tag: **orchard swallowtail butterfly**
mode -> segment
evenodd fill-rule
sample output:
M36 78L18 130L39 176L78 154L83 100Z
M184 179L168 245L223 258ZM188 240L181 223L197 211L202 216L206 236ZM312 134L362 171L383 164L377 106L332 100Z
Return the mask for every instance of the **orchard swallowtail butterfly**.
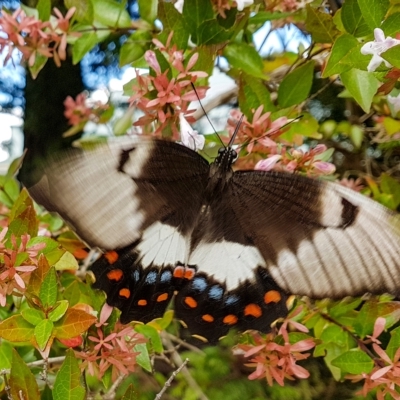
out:
M194 334L213 342L225 335L232 326L242 332L251 329L267 332L274 321L287 314L287 299L290 294L304 295L314 298L339 298L367 293L399 293L400 277L400 232L397 214L366 197L340 185L283 172L233 171L231 167L237 155L231 147L222 148L212 165L194 151L174 142L141 136L116 139L90 150L75 149L53 159L44 166L35 184L28 188L34 199L48 210L57 212L89 246L101 248L105 254L91 267L96 277L95 287L106 291L108 304L121 310L121 323L132 321L147 322L162 315L173 298L175 314Z

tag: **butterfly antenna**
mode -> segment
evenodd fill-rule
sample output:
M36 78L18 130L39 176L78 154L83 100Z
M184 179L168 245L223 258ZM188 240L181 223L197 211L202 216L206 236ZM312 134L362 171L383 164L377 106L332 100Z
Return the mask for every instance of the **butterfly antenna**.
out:
M214 131L214 132L218 138L224 148L225 146L225 145L218 134L217 133L208 115L208 114L204 108L202 103L199 97L196 89L192 81L191 84L191 85L197 97L201 108L207 120Z
M244 118L244 114L242 114L240 118L233 134L229 142L227 147L230 148L232 147L235 139L239 130L241 125Z
M273 131L265 135L251 141L243 143L243 144L238 146L237 151L238 151L244 147L247 146L252 143L256 142L261 139L265 137L269 136L280 130L303 117L303 115L301 115L284 124L280 127ZM234 136L236 132L237 131L235 131ZM240 125L241 124L237 125L240 126Z

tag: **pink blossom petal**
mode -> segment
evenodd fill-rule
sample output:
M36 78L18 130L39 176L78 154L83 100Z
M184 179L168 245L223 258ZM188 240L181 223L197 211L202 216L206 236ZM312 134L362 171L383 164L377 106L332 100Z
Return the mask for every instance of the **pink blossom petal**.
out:
M272 170L278 161L282 159L282 156L277 154L271 156L266 159L262 160L258 162L257 163L254 168L255 170L270 171Z
M393 366L389 366L381 368L380 369L371 375L371 379L374 380L378 379L387 373L392 367Z

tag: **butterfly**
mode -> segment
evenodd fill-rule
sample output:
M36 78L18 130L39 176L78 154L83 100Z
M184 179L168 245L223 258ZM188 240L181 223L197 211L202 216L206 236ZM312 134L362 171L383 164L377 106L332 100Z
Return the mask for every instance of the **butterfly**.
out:
M139 321L146 322L161 317L172 300L175 314L194 336L213 342L226 335L231 328L268 332L274 322L288 314L288 300L291 294L304 295L314 298L340 298L370 293L399 293L400 261L400 228L397 214L368 198L340 185L285 172L245 170L233 171L232 165L238 156L232 146L223 147L211 165L198 153L177 143L149 137L136 136L116 139L89 150L75 149L54 158L37 171L36 183L27 188L33 198L48 210L57 212L89 246L101 249L104 255L92 265L96 280L94 287L106 291L108 304L121 310L121 322Z

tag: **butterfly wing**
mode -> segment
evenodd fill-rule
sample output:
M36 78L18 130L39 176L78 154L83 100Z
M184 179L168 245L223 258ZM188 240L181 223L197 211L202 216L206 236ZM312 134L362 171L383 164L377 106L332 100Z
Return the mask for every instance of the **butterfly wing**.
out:
M349 189L336 184L284 173L247 172L243 171L233 175L232 192L242 200L233 203L234 212L240 219L241 226L247 225L246 234L253 239L264 258L266 267L273 278L281 288L291 293L317 298L341 298L348 295L353 296L367 293L399 293L400 263L400 228L398 215L370 199Z
M148 321L163 314L177 286L181 285L184 280L174 278L173 273L177 265L185 263L189 247L190 233L201 206L203 192L208 178L209 164L198 154L178 144L149 138L134 137L115 140L86 151L76 149L56 157L44 166L37 183L28 189L34 199L50 211L54 211L67 221L84 241L103 250L112 250L97 261L92 268L96 276L95 287L106 290L108 303L121 309L123 322L134 320Z

